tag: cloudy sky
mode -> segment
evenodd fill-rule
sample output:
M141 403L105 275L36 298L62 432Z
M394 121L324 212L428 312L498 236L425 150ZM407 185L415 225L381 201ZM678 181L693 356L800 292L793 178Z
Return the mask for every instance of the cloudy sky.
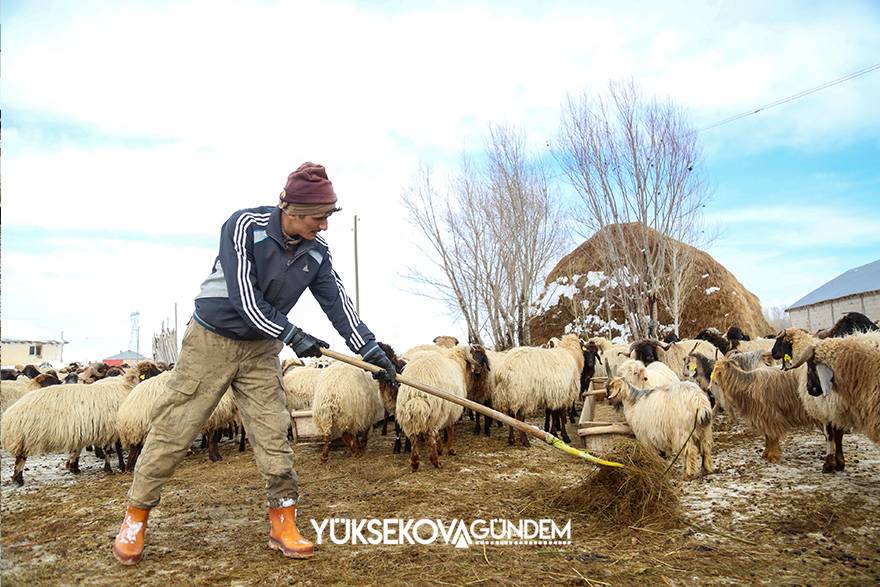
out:
M63 332L69 343L64 359L97 360L128 347L130 312L140 311L142 351L165 320L187 320L199 284L212 267L221 223L236 209L274 203L288 173L306 159L325 164L345 210L331 219L328 236L339 272L354 295L353 215L359 215L361 315L379 337L403 349L444 332L463 337L464 329L441 305L416 295L401 275L424 262L399 200L422 161L441 170L457 162L463 150L479 149L489 123L520 125L536 146L554 140L565 96L604 88L610 79L633 78L646 92L675 99L700 128L880 62L880 6L875 2L702 2L660 3L510 2L432 2L40 1L5 1L2 14L2 316L4 337ZM721 231L708 250L768 306L792 303L837 274L880 257L880 70L770 110L702 132L706 169L716 193L706 215ZM290 314L295 324L344 347L308 295Z

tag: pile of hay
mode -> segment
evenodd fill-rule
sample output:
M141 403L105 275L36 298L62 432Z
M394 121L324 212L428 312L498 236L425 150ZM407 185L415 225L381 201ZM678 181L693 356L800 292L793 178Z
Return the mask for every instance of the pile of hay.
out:
M616 442L603 458L625 464L625 468L597 467L579 483L563 490L550 500L550 505L567 511L588 514L610 524L629 526L654 526L668 528L679 525L681 521L681 510L679 494L666 471L668 465L653 450L636 441L627 439Z

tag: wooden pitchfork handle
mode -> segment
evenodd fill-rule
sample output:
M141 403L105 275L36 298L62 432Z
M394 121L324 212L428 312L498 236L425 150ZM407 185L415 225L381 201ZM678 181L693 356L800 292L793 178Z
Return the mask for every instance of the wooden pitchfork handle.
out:
M429 394L465 407L508 425L520 431L530 435L562 451L592 463L612 467L624 467L619 463L601 459L571 446L547 432L478 403L449 393L434 387L410 380L402 375L397 375L397 381L401 383L420 390ZM376 373L384 370L363 360L327 349L322 347L321 351L324 356L358 367L372 373Z

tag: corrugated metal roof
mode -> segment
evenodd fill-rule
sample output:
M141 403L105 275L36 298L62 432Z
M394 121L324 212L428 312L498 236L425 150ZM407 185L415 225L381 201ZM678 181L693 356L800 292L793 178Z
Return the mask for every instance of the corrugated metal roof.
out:
M852 295L873 291L880 290L880 259L862 266L849 270L821 286L796 302L787 309L790 310Z

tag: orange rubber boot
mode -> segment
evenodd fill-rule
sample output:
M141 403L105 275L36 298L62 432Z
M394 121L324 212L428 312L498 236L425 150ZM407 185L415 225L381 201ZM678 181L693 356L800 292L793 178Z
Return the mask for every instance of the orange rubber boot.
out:
M294 558L309 558L313 556L314 552L313 544L305 539L300 533L296 524L296 506L269 508L268 513L270 525L269 547L281 551L284 556Z
M125 517L114 542L113 551L115 557L124 565L135 565L142 559L144 550L144 536L146 529L149 510L139 508L129 505Z

